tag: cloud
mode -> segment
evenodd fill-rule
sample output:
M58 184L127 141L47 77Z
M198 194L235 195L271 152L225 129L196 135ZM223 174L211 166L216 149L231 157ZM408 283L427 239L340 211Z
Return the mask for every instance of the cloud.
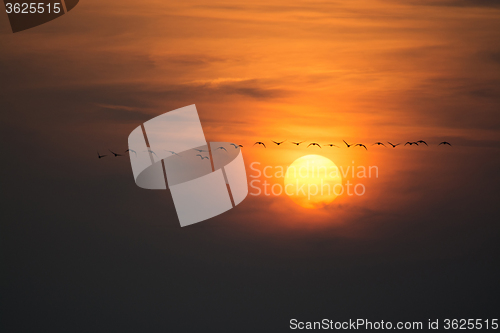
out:
M475 59L479 58L478 60L482 61L486 61L492 63L496 65L500 65L500 51L496 50L497 51L482 51L477 53L476 56L477 58Z
M448 1L429 1L428 3L433 5L442 6L467 7L489 7L500 8L500 5L499 1L495 0L450 0Z
M301 5L290 4L286 6L279 5L274 5L270 3L263 5L251 5L247 4L243 5L221 5L215 4L205 5L197 5L194 7L198 8L221 11L219 10L234 11L248 12L271 13L292 13L297 12L302 13L306 12L319 13L325 13L326 8L331 9L339 7L339 2L333 1L326 1L322 2L305 2Z
M205 67L215 63L224 63L230 60L220 57L197 54L173 54L164 56L164 60L168 63L175 66L190 67Z
M92 114L96 117L93 119L100 121L106 121L118 123L129 122L142 123L150 118L150 115L139 109L139 108L117 105L96 104L100 108Z
M81 124L86 123L112 123L116 124L135 123L141 123L161 113L187 105L205 103L212 104L241 102L245 100L258 101L268 101L278 100L289 95L290 91L276 87L265 80L252 79L240 81L226 81L219 83L191 83L174 85L154 86L138 84L118 84L72 85L61 87L57 86L27 88L21 91L15 89L9 92L9 103L1 106L10 112L4 115L4 119L15 119L24 114L24 125L31 124L51 123L51 127L65 123ZM223 123L220 112L213 112L210 117L217 124ZM209 110L201 108L199 112L206 112ZM27 94L31 95L29 99L23 98ZM241 124L249 123L240 119ZM214 114L219 116L214 120Z
M407 2L412 5L425 6L432 6L455 7L483 7L500 8L500 3L496 0L427 0L417 1L411 0Z

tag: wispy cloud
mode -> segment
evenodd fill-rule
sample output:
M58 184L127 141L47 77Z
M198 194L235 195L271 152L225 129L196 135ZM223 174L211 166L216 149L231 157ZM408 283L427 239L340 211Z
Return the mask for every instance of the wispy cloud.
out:
M414 5L440 6L457 7L483 7L500 8L499 2L495 0L430 0L414 1L412 0L408 2Z

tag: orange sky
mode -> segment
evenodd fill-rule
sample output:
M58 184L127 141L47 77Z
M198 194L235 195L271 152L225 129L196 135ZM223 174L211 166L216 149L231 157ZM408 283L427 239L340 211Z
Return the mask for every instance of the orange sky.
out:
M7 96L34 95L53 104L48 112L34 112L23 118L34 127L44 124L62 136L80 135L87 139L85 147L123 146L129 133L139 123L161 113L190 104L196 104L204 125L205 136L212 141L228 141L243 144L246 164L255 161L275 165L286 165L314 149L340 165L378 165L382 178L370 181L366 197L354 199L338 198L338 205L355 202L362 207L383 207L381 200L397 199L407 203L414 197L402 197L386 189L402 183L409 189L415 178L442 179L443 175L429 174L436 159L442 158L442 149L432 147L424 151L409 148L393 150L377 147L365 150L284 146L273 148L270 139L342 144L342 139L369 145L376 141L404 142L423 139L435 144L445 139L467 152L482 146L491 147L500 139L498 110L500 90L500 11L494 2L450 1L381 1L311 2L307 1L223 2L109 1L85 0L67 15L42 26L15 34L10 32L6 15L0 20L2 52L3 93ZM266 150L251 146L257 139L269 143ZM462 158L450 152L448 164ZM12 108L28 108L30 100Z
M58 20L21 34L8 34L6 16L2 21L2 43L9 50L1 55L7 61L37 54L36 63L27 64L48 75L29 83L33 88L51 83L66 87L113 86L131 86L155 95L139 96L140 108L123 103L104 103L95 106L120 108L154 114L195 102L207 123L206 132L209 137L221 136L224 131L234 140L253 141L255 137L330 140L349 138L362 140L403 139L413 134L449 137L458 136L469 138L481 130L482 139L498 138L488 118L497 109L491 98L498 88L500 12L489 7L405 5L388 1L350 1L346 3L318 2L214 2L190 1L179 3L160 1L131 1L107 2L87 0L79 4L78 10ZM231 125L223 128L225 122Z

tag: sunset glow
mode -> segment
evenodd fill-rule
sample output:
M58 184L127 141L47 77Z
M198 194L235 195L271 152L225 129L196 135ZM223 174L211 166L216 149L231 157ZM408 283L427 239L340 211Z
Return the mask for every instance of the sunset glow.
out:
M333 201L337 196L343 192L342 185L342 179L339 168L330 159L317 155L306 155L294 161L288 168L284 180L284 184L287 195L295 202L301 206L307 208L315 208L327 205Z

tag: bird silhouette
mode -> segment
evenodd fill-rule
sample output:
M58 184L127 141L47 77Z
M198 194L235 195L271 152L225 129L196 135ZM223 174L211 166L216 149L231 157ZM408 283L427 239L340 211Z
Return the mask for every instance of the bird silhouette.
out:
M281 144L285 142L287 140L285 140L280 142L272 141L272 142L279 146Z
M363 144L356 144L353 146L359 146L364 147L367 151L367 147Z
M239 145L239 147L243 147L243 145Z
M200 149L193 149L199 152L208 152L208 151Z
M150 149L149 149L146 151L143 152L148 152L152 154L153 154L158 157L155 152Z
M428 145L425 141L421 140L420 140L416 142L418 143L422 143L426 145L427 147Z
M325 146L335 147L340 148L340 147L334 144L328 144Z
M317 146L320 148L323 148L317 143L311 143L306 147L312 146L310 145Z
M384 144L381 142L377 142L375 143L371 146L375 145L379 145L380 146L381 145L385 147L386 147L385 144Z
M409 144L410 145L414 145L414 144L418 146L418 143L416 142L407 142L407 143L406 142L404 146L408 145Z
M216 149L216 150L221 149L222 151L222 149L226 151L227 153L227 150L223 147L222 146L217 148Z
M108 155L100 155L98 151L97 152L99 160L100 159L107 156Z
M304 141L300 142L290 142L293 144L297 145L297 146L304 142Z
M207 156L203 156L200 154L195 155L198 156L202 159L200 160L202 160L206 158L209 159L209 157Z
M439 145L447 145L451 146L452 145L448 142L444 141L438 144Z
M348 144L344 139L343 141L346 145L348 148L352 146L352 144Z
M179 155L173 151L165 150L165 151L169 152L173 155L174 155L181 156Z
M261 145L262 145L266 148L267 148L263 142L255 142L254 145L258 144Z
M126 153L127 152L131 152L135 153L135 154L137 157L137 153L135 151L131 149L128 149L124 152Z
M123 156L123 155L115 153L108 149L115 157Z
M237 149L239 146L233 143L231 143L229 144L233 146Z
M387 142L394 148L399 145L400 145L400 143L396 144L392 144L391 142Z

